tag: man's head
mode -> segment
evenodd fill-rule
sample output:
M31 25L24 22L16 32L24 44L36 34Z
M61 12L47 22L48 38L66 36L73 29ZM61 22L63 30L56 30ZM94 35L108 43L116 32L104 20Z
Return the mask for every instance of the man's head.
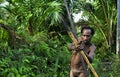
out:
M94 29L88 26L84 27L82 27L81 32L81 36L84 42L86 42L90 41L92 37L94 34Z

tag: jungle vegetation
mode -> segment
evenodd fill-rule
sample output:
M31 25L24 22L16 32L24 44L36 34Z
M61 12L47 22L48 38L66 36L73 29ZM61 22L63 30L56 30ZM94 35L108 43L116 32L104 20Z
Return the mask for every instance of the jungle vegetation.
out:
M118 55L116 53L116 39L117 17L117 0L67 0L67 5L69 9L70 15L72 19L73 26L70 25L70 23L65 5L64 0L0 0L0 77L68 77L70 68L70 58L72 53L68 51L67 47L72 41L68 34L64 24L65 23L70 26L71 31L75 32L77 36L80 36L80 29L82 26L89 25L95 29L95 34L92 40L92 41L97 47L94 60L92 64L96 71L99 77L119 77L120 75L120 68L119 70L120 63L120 59ZM73 14L75 14L79 13L82 12L81 18L80 18L78 22L74 22L74 18Z

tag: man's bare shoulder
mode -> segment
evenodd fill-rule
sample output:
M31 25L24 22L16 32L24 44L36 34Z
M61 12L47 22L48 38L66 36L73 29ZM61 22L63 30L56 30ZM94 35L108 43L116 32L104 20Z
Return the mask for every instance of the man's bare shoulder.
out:
M93 49L96 50L96 48L95 44L91 43L90 49L91 48Z
M93 47L96 47L94 43L91 43Z

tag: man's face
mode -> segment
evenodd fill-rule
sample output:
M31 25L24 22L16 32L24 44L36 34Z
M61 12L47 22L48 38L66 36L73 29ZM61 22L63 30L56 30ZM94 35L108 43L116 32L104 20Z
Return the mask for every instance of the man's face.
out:
M84 29L82 33L82 36L81 36L84 42L87 42L91 40L92 35L91 34L91 30L89 29Z

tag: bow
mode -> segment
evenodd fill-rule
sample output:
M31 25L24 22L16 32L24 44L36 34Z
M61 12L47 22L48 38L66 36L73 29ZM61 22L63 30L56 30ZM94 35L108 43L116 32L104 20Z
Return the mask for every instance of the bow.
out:
M62 19L63 23L67 30L68 34L74 43L77 48L78 39L77 41L77 37L76 39L75 34L73 34L72 30L71 32L69 26L67 25L63 19L62 17ZM88 65L88 66L92 72L94 76L94 77L98 77L97 73L96 72L90 63L84 52L85 51L80 51L80 55L81 54L83 58L86 62ZM65 5L67 12L70 23L71 26L73 26L72 20L68 9L66 0L64 0Z

